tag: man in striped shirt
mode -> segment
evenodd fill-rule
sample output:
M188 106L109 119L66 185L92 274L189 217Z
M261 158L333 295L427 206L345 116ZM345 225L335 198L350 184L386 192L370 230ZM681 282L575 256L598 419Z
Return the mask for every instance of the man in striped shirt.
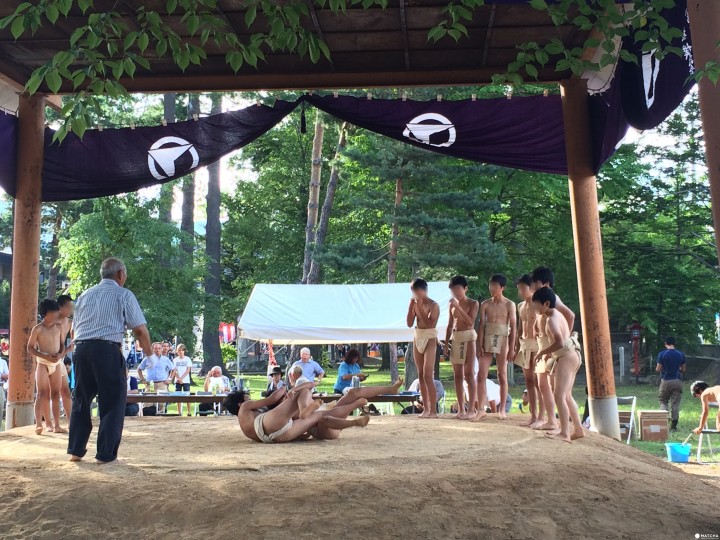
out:
M102 279L100 283L84 292L77 300L73 325L75 345L74 363L76 381L70 423L68 452L71 461L80 461L86 453L88 440L92 430L91 407L93 399L97 396L100 424L97 440L96 462L102 464L116 460L123 429L127 396L125 362L121 346L126 329L131 329L140 343L146 355L151 354L151 344L145 318L134 294L123 287L127 278L127 270L121 260L110 258L103 261L100 271Z

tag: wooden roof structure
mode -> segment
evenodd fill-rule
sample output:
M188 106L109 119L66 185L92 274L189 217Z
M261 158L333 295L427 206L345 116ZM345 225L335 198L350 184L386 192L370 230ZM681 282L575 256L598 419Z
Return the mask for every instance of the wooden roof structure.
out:
M490 83L492 75L506 72L508 64L517 58L517 44L534 41L542 45L557 37L569 48L581 46L589 34L572 25L556 27L546 13L533 9L527 4L490 3L474 11L473 21L467 22L468 36L456 41L448 35L437 42L428 40L428 31L447 17L442 11L448 0L390 0L387 8L351 8L340 14L308 4L311 16L303 20L303 25L323 39L329 48L332 62L323 57L316 63L292 53L266 53L266 62L260 61L256 68L245 64L236 75L224 59L228 48L219 47L210 39L205 47L208 57L201 66L191 65L183 72L168 58L158 58L150 47L145 54L151 65L150 72L140 67L132 79L126 78L120 82L130 91L139 92L207 91L425 86L478 85ZM0 33L0 77L23 86L33 70L48 61L59 51L68 49L70 36L77 26L87 22L76 6L67 18L61 16L54 26L46 22L33 36L25 35L16 41L7 28ZM260 13L250 29L246 29L244 2L240 0L218 0L218 12L241 39L268 27L269 22ZM140 4L164 14L164 0L95 0L95 10L118 9L130 29L139 27L133 15ZM550 64L538 73L540 82L556 82L568 77L569 73L558 72ZM189 37L178 15L167 15L162 18L183 37ZM0 5L0 18L10 15L23 0L4 0Z

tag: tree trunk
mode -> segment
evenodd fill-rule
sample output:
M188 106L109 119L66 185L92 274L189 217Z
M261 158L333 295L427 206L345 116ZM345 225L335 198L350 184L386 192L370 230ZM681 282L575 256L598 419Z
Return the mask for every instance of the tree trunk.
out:
M391 237L388 264L388 272L387 279L388 283L396 283L397 273L397 258L399 229L396 217L392 222L391 231ZM399 372L397 352L397 343L389 343L389 351L388 368L391 372L391 378L394 383L399 377ZM397 216L398 211L402 203L403 191L402 179L398 178L396 181L396 186L394 212L394 216ZM385 363L385 359L383 359L383 366ZM406 360L406 371L407 369L407 358Z
M317 222L322 165L322 151L324 130L319 111L316 116L315 131L313 143L312 155L311 174L309 188L306 233L306 239L304 255L302 283L307 283L310 269Z
M169 224L172 220L172 207L174 200L174 188L175 182L169 182L161 185L159 205L159 220ZM176 104L175 102L176 94L173 93L163 94L164 118L167 123L174 123L176 118Z
M182 248L189 257L189 264L192 264L192 258L194 247L194 222L196 173L184 177L182 189L183 197L181 224L181 230L189 237L182 243ZM190 94L190 111L199 111L199 94Z
M220 321L220 257L221 251L220 196L220 162L218 161L208 166L207 222L206 227L206 256L208 260L208 269L205 279L205 307L203 321L203 334L202 339L204 355L204 365L206 369L215 365L222 365L222 360L218 332ZM211 114L220 113L222 108L222 94L212 94L211 98L212 102Z
M324 202L322 207L315 237L311 263L309 273L307 279L308 284L320 283L320 265L316 259L322 248L327 234L329 218L331 212L338 183L340 170L339 159L346 145L347 127L347 123L343 123L340 128L339 138L335 156L326 191Z
M54 299L57 297L57 283L59 267L58 269L57 259L59 251L58 247L59 243L59 237L61 232L63 217L62 211L54 204L55 213L55 217L53 225L53 233L50 245L51 261L48 275L47 298Z

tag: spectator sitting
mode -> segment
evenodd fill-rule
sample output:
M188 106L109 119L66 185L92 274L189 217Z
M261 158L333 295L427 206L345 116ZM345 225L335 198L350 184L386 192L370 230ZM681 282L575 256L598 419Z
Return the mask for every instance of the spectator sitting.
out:
M336 382L334 386L334 392L337 394L343 394L351 387L353 377L357 376L361 382L367 380L367 375L361 372L360 366L357 363L360 358L359 350L355 349L350 349L345 355L344 360L340 365Z
M230 386L229 379L222 374L222 370L220 366L215 366L209 371L204 384L204 388L205 392L215 390L217 394L228 393L230 390Z
M288 371L287 376L287 384L288 388L292 388L296 386L299 379L303 378L303 371L301 366L297 365L293 365Z
M143 352L139 341L136 339L134 347L130 351L126 359L127 365L132 368L138 365L142 361L143 357Z
M488 378L486 381L486 391L487 401L486 406L490 408L490 412L494 413L498 412L498 408L500 399L500 386L492 380ZM508 393L505 404L505 411L506 413L510 412L512 405L512 399L509 393Z
M486 399L485 408L486 412L496 413L498 402L500 398L500 386L491 379L486 379ZM505 413L510 412L512 405L512 397L508 394L505 405ZM466 404L469 401L467 385L465 382L464 387L465 399ZM457 412L457 402L451 406L451 412Z
M127 394L138 394L138 381L136 377L129 375L129 371L127 367L126 368L127 390ZM135 403L127 403L125 410L125 416L139 416L139 404Z
M265 391L261 393L261 397L267 397L280 388L286 386L282 378L284 374L282 370L279 366L273 368L270 374L271 379Z
M300 352L300 360L293 363L292 367L299 366L302 368L303 376L309 380L319 384L325 375L323 368L311 357L311 353L309 348L303 347Z
M422 397L419 397L417 401L414 401L412 405L405 408L401 411L401 414L418 414L424 412L424 405L422 402ZM436 411L439 412L439 404L445 396L445 390L442 384L439 380L435 379L434 382L438 400L438 404L436 406ZM419 393L420 386L419 379L415 379L408 388L409 392Z

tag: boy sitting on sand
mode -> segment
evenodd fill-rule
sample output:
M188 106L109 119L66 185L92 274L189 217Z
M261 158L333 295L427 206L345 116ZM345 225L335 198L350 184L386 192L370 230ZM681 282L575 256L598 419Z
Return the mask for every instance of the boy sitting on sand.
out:
M709 414L710 403L716 403L720 401L720 385L710 387L705 381L696 381L691 386L691 393L693 397L699 397L702 404L702 412L699 427L693 430L693 433L700 434L705 428ZM719 408L716 419L716 430L720 431L720 410Z

